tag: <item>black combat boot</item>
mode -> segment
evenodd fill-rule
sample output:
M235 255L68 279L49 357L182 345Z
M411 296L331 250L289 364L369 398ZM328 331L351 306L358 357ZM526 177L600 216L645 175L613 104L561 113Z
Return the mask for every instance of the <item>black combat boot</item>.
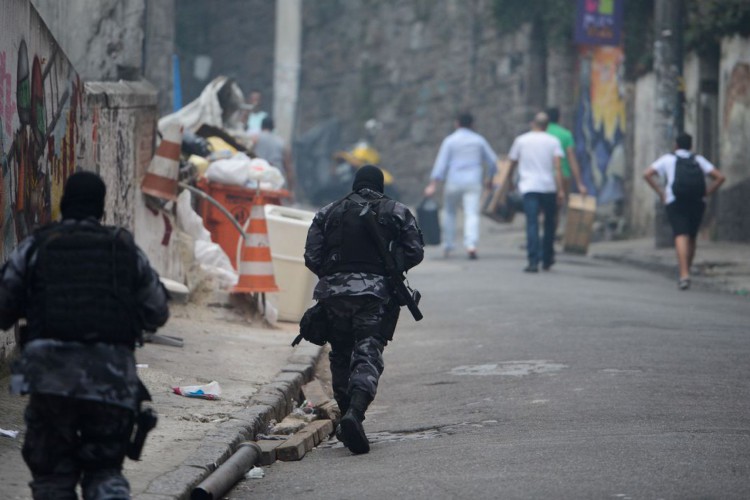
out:
M361 454L368 453L370 449L369 443L363 428L362 422L365 418L364 414L369 404L369 397L366 392L354 390L352 394L349 408L340 423L340 427L342 440L346 447L352 452L356 454Z
M339 408L340 413L339 413L342 418L348 410L350 402L347 394L346 398L336 398L337 404ZM338 440L343 443L343 437L341 433L341 427L338 423L335 430L335 435Z

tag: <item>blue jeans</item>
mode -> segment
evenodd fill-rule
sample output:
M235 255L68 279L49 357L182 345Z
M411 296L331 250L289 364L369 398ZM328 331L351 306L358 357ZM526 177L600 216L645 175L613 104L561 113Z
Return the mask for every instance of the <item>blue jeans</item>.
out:
M554 241L556 226L557 198L555 193L532 193L523 194L523 205L526 218L527 246L528 261L530 266L538 266L540 261L545 268L554 264ZM540 246L539 231L539 223L538 219L540 210L544 215L544 232L542 241Z

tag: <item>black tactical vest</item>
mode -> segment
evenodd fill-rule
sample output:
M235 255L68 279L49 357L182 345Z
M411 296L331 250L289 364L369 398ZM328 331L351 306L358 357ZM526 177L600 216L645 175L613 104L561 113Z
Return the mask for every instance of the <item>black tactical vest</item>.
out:
M87 342L100 342L133 346L141 335L134 297L137 285L137 250L131 234L123 229L75 223L71 224L51 224L35 233L35 248L29 253L37 257L30 269L30 275L27 320L27 340L42 338Z
M375 243L373 239L375 235L371 235L364 220L360 215L364 207L348 198L343 198L329 213L324 226L325 249L324 274L331 274L339 272L367 272L382 275L386 275L386 270ZM368 200L370 207L378 216L378 221L382 227L382 232L387 239L386 245L397 237L397 228L393 220L392 213L396 202L386 197Z

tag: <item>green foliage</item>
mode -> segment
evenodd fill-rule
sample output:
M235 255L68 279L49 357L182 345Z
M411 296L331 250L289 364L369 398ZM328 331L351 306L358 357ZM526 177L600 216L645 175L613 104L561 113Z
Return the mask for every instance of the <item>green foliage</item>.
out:
M651 70L653 63L653 49L654 29L653 24L654 0L626 0L623 13L623 46L625 54L625 77L629 80L634 80Z
M704 54L716 53L722 38L735 35L740 35L746 37L750 36L750 3L746 0L687 0L687 14L685 34L686 47L690 50L695 50Z
M572 39L576 2L571 0L493 0L493 13L499 30L503 33L514 32L525 23L534 23L538 29L542 29L549 41L553 43L568 42Z

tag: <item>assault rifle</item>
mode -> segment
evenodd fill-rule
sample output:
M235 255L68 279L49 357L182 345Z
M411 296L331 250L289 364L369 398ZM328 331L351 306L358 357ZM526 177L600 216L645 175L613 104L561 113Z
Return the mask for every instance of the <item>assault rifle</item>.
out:
M356 193L349 198L359 204L364 203L364 206L359 216L364 218L372 238L384 263L387 275L386 277L391 287L394 296L400 306L407 306L412 315L417 322L423 319L423 315L419 309L418 304L421 298L421 293L417 290L411 290L405 283L405 276L399 271L392 253L390 249L386 246L386 242L377 221L375 212L371 209L369 203L363 198Z

